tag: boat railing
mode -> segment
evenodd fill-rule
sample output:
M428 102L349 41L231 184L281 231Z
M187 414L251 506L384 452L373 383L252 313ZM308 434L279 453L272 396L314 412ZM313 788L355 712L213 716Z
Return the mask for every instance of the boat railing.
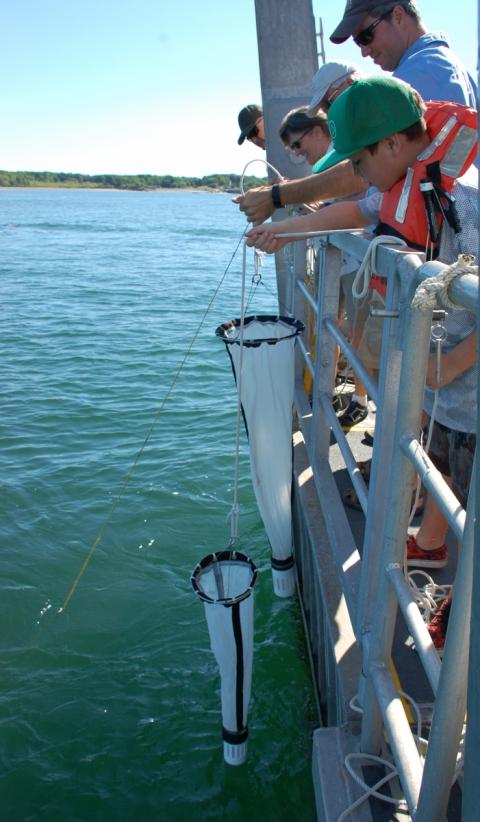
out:
M417 820L443 818L457 765L457 756L465 718L473 553L473 511L466 512L430 460L419 439L425 380L432 328L432 309L411 307L418 284L448 268L439 262L424 262L417 253L383 245L377 248L375 272L387 280L385 307L378 312L384 321L379 377L374 381L338 325L342 256L346 253L362 260L372 238L340 233L307 242L315 259L315 272L306 272L317 285L312 289L305 281L305 242L294 243L290 286L284 289L292 315L305 320L314 312L315 332L298 347L295 400L298 423L308 456L325 535L362 660L357 686L358 700L363 709L360 746L363 753L378 754L386 733L409 810ZM449 640L441 663L422 617L404 569L406 537L417 474L446 517L453 532L461 542L449 628ZM377 406L369 488L364 483L353 451L332 407L337 343ZM399 606L437 701L426 756L410 724L391 663L394 632ZM337 442L365 516L363 546L358 546L342 502L330 461L331 433ZM468 273L455 280L448 290L449 298L459 306L475 311L478 294L478 278ZM333 722L339 724L349 716L341 705ZM324 589L314 595L324 599ZM322 559L323 546L319 550L319 563ZM446 307L438 302L439 313ZM469 494L473 505L475 490Z

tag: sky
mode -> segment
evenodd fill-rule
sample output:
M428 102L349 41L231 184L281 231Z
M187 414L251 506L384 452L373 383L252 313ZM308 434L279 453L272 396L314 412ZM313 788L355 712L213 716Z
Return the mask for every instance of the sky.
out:
M237 111L248 102L261 102L254 0L53 0L4 0L2 7L2 46L0 50L0 73L2 88L2 128L0 134L0 169L68 172L202 176L214 173L242 173L245 163L264 154L248 143L238 147ZM477 1L459 0L454 4L432 0L417 0L427 29L447 33L452 47L475 77L477 60ZM362 59L358 48L349 40L346 45L333 46L327 38L343 16L344 0L312 0L316 22L322 16L327 60L346 60L356 63L366 73L373 65L369 59ZM252 166L248 173L263 175L263 169Z

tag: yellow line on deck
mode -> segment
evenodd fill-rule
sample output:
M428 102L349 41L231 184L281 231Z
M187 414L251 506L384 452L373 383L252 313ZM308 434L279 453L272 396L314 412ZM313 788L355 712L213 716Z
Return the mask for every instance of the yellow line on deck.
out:
M401 685L400 679L392 658L390 658L390 672L394 683L396 687L399 692L404 690ZM409 702L404 698L406 697L401 696L401 699L409 724L412 724L414 721L414 717Z

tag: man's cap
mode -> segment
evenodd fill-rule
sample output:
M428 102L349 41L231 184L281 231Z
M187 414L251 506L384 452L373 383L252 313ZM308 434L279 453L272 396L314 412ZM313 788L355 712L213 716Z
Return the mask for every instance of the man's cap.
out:
M375 76L357 80L334 101L328 113L328 123L334 148L313 166L312 171L316 173L323 171L352 156L364 148L412 125L422 119L423 111L414 94L414 90L407 84L400 80Z
M241 145L249 135L254 128L256 123L263 115L263 111L261 107L255 104L249 104L240 111L238 115L238 122L241 133L237 143Z
M323 99L330 86L354 74L359 73L357 67L352 64L344 62L330 62L321 66L313 78L311 84L312 98L308 106L309 111L316 109Z
M339 44L344 42L355 33L363 18L379 7L391 5L392 9L396 5L405 5L409 0L398 0L398 3L390 2L382 4L381 0L347 0L347 2L343 17L341 21L329 38L332 43Z

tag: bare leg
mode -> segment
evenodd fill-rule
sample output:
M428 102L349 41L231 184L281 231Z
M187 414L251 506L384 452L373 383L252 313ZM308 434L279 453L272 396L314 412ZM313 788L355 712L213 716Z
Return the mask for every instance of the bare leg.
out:
M448 528L448 522L437 505L433 497L429 493L426 503L422 522L416 536L417 545L424 550L440 548L445 542L445 539ZM449 477L441 475L451 489L452 483Z

